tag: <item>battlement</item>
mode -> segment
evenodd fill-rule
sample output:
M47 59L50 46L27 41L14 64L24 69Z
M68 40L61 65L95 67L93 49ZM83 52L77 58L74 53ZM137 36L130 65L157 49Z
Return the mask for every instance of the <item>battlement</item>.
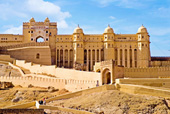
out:
M124 76L128 78L152 78L165 77L169 77L170 75L170 66L166 66L168 67L154 67L140 68L126 68L124 69L125 73Z
M6 46L0 46L0 50L5 50L14 48L18 48L32 46L49 46L49 43L47 42L30 42L32 43L27 43L17 44Z

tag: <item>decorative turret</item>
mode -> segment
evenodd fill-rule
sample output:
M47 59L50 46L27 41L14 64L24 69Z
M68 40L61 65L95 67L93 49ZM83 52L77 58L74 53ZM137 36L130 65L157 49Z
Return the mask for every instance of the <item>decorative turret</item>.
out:
M137 33L148 33L147 30L143 25L142 23L142 26L139 28Z
M114 35L115 37L114 30L110 27L109 23L108 26L105 30L103 34L104 36L104 60L109 60L114 59L114 56L111 54L109 53L114 53L114 47L113 49L114 45Z
M83 33L83 29L79 27L79 24L76 29L75 27L73 34L79 33Z
M110 26L109 24L108 26L105 30L104 33L114 33L114 31Z
M150 55L150 41L149 39L150 37L148 33L146 28L142 25L138 30L137 34L138 38L138 48L139 52L138 53L138 58L137 56L138 60L138 67L148 67L149 65L149 61L151 60Z
M32 22L36 22L35 21L33 17L30 19L30 23Z
M47 16L44 22L50 22L49 18Z

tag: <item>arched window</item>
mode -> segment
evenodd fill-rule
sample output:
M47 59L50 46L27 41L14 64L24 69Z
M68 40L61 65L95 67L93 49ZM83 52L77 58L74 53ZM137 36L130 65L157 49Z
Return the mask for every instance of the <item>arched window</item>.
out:
M36 55L36 59L39 59L40 58L40 54L38 52Z
M44 38L40 37L36 39L36 42L44 42Z

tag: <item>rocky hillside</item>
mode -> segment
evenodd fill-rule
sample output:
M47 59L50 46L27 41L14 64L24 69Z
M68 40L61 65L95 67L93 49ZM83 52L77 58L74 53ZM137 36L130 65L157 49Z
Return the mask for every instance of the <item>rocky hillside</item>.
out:
M84 110L100 114L104 113L105 114L169 114L170 112L168 105L169 100L163 98L150 96L138 95L124 93L116 90L108 90L110 91L95 93L81 96L69 99L53 101L54 102L49 103L49 105L57 106L61 106L65 107L72 108L80 110Z

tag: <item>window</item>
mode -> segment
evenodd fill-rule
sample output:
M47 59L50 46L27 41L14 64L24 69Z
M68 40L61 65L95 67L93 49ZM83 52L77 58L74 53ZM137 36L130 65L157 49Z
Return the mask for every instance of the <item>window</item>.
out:
M79 44L77 44L77 47L79 47Z
M38 52L36 55L36 59L39 59L40 58L40 54Z
M30 32L33 33L33 31Z
M45 32L48 33L48 31Z
M144 44L141 45L144 46Z
M141 37L144 38L144 36Z
M76 37L79 38L79 36Z
M27 32L30 33L30 31Z
M48 41L48 38L46 38L46 41Z
M14 39L17 40L17 38Z
M33 38L31 38L31 41L33 41Z

